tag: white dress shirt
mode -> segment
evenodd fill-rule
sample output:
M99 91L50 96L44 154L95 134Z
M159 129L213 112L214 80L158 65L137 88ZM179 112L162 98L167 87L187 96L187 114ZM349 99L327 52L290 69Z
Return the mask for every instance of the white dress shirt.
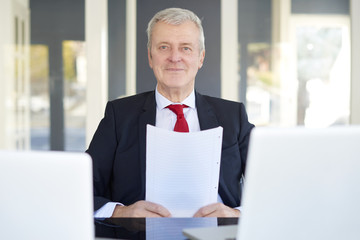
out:
M156 105L156 119L155 126L161 128L167 129L173 131L177 118L176 114L166 107L171 104L184 104L189 107L183 109L184 115L189 127L189 131L192 132L200 131L200 126L196 107L195 98L195 94L194 89L191 93L185 100L180 103L174 103L169 100L163 96L158 92L156 87L155 93ZM109 202L95 212L94 217L97 218L106 218L111 217L116 206L117 205L122 205L124 204L113 202ZM223 202L219 194L218 196L218 202Z
M156 119L155 126L161 128L173 131L175 124L177 120L177 116L174 112L166 107L172 104L183 104L189 106L183 109L184 115L189 127L189 131L192 132L200 131L200 126L198 118L196 106L195 101L195 94L194 89L192 92L183 102L179 103L174 103L169 100L160 94L156 89L155 93L156 105L157 105L156 112Z

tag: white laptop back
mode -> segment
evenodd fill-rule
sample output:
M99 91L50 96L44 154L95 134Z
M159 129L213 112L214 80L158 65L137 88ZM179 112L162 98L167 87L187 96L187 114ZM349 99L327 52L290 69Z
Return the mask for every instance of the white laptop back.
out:
M290 239L294 240L299 239L325 239L329 240L336 239L360 239L360 127L336 127L324 129L307 129L303 128L287 129L276 129L257 128L252 132L247 165L244 195L242 203L243 209L237 239L245 240L266 239L274 239L281 240Z
M46 152L22 152L0 151L0 224L1 228L0 235L0 239L94 239L93 205L92 176L92 165L90 157L84 153Z

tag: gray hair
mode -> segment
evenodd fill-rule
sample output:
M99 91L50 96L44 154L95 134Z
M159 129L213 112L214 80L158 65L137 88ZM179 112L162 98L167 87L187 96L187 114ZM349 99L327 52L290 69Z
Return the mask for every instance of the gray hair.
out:
M148 49L151 49L151 42L152 32L154 27L157 22L161 21L168 24L175 25L179 25L187 21L190 21L194 23L198 27L199 31L199 42L200 52L205 49L205 40L204 33L201 21L197 15L191 11L186 9L176 8L167 8L156 13L153 18L152 18L148 24L148 27L146 31L147 33L148 41L147 45Z

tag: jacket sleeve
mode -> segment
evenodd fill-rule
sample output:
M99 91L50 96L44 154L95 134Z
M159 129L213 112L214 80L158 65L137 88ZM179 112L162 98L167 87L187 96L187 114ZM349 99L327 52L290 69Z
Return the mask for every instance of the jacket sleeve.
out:
M104 117L101 121L86 152L89 153L92 158L93 162L93 175L94 207L94 211L100 208L107 203L111 201L111 183L112 169L117 143L116 131L115 116L114 108L112 103L108 101L105 111Z

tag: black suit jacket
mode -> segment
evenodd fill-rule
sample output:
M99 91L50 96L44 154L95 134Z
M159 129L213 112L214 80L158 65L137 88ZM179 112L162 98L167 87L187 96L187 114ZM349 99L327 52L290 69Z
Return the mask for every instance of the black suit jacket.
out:
M106 107L105 114L98 127L87 151L91 156L93 160L94 200L94 207L96 211L109 201L120 202L126 205L145 199L146 135L146 124L155 125L156 111L155 91L144 93L108 102ZM241 192L240 181L245 169L250 132L253 127L248 121L244 104L202 95L196 92L196 105L201 130L223 126L223 137L219 185L219 193L225 205L235 207L240 205Z

